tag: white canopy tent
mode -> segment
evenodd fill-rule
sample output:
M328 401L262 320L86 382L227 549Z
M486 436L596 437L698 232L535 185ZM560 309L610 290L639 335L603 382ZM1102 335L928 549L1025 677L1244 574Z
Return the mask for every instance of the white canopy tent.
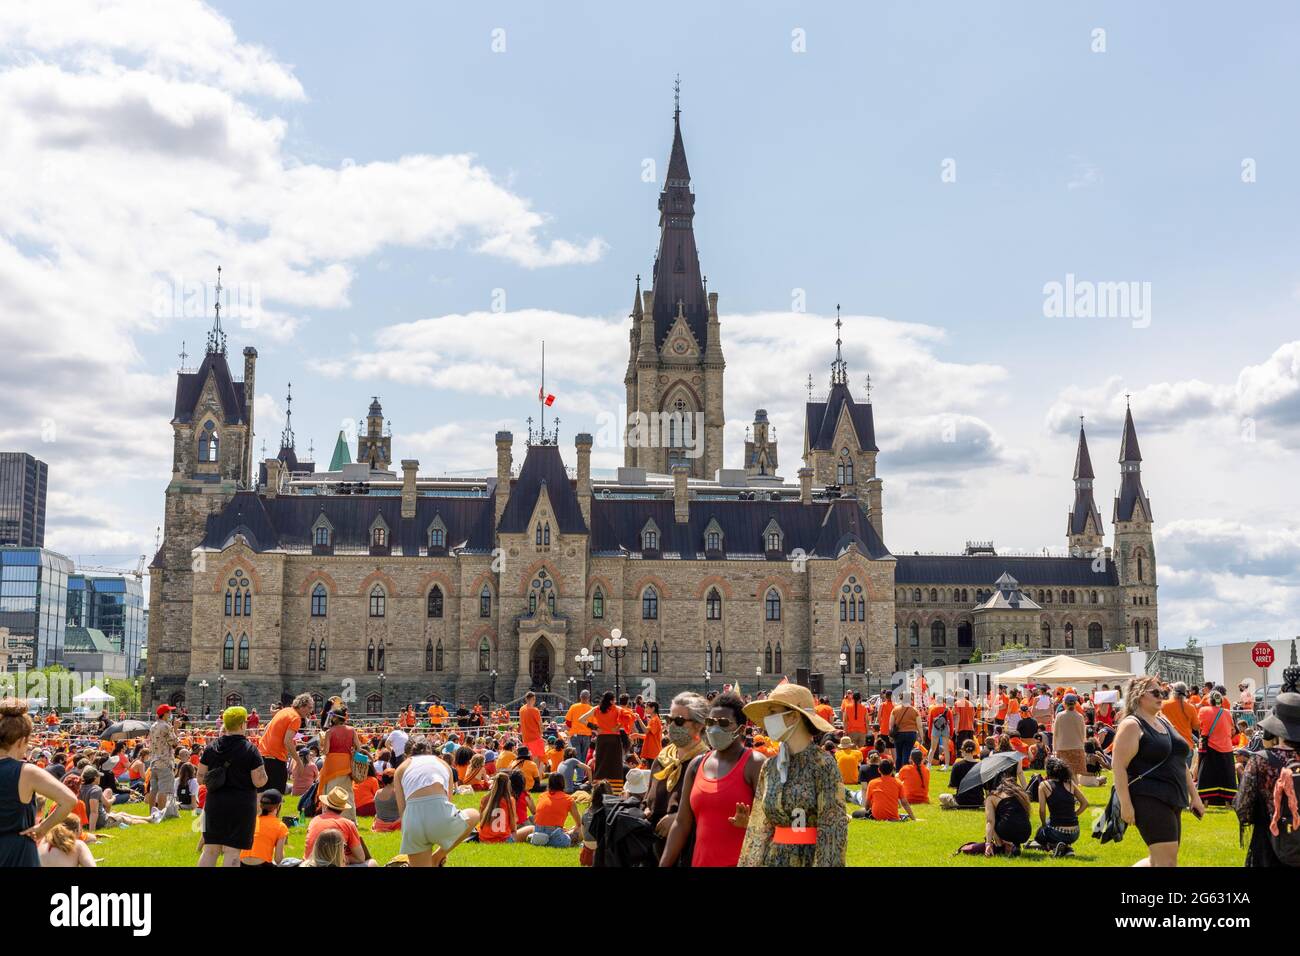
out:
M1026 684L1030 683L1063 684L1085 683L1092 684L1121 682L1136 675L1131 673L1088 662L1069 655L1057 655L1051 657L1030 662L995 676L994 681L1000 684Z
M89 689L73 698L73 703L84 704L89 704L110 702L115 700L114 696L105 692L96 685L92 685Z

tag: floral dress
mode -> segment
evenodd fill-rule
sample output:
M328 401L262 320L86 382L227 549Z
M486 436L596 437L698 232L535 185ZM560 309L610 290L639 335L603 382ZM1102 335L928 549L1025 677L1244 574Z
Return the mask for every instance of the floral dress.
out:
M1280 745L1257 752L1248 760L1234 804L1234 808L1239 819L1239 840L1244 843L1247 830L1251 830L1244 866L1251 867L1280 866L1270 838L1269 824L1273 810L1273 789L1284 766L1296 759L1296 752Z
M820 747L811 744L799 753L789 757L786 779L782 784L777 758L765 761L760 771L750 818L738 864L753 867L834 867L846 865L848 823L845 808L843 783L835 759ZM816 828L816 842L808 844L785 844L772 842L776 826Z

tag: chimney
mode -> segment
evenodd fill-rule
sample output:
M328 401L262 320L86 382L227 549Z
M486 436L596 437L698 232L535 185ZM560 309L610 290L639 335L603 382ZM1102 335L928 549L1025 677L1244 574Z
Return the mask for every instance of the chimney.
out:
M282 465L281 461L277 458L268 458L265 463L266 471L266 486L265 491L267 497L274 498L278 496L280 485Z
M799 469L798 474L800 485L800 500L802 504L807 505L811 504L812 500L812 491L813 469L807 467Z
M590 529L591 496L592 490L590 475L590 463L593 440L589 433L581 433L575 436L575 444L577 452L576 493L584 521Z
M672 465L672 473L674 484L673 496L675 521L679 523L686 523L689 519L689 501L688 482L689 466L684 463L679 462Z
M416 488L416 477L419 464L418 460L402 460L401 464L403 476L401 498L401 518L406 519L415 518L417 493Z
M495 492L495 520L499 523L510 493L510 474L512 462L512 454L513 434L508 431L498 431L495 436L497 452L497 482Z

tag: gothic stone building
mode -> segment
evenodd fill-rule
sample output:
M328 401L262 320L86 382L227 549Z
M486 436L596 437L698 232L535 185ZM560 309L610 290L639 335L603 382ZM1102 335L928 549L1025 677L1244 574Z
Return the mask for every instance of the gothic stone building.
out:
M668 423L657 444L629 440L624 467L612 481L592 480L590 435L576 435L570 472L555 433L531 428L517 468L512 433L496 434L496 473L474 480L421 478L418 461L402 460L396 474L379 401L373 402L357 439L357 463L332 462L330 472L298 460L289 426L277 456L255 464L252 449L255 349L244 349L244 381L233 381L218 315L200 368L177 375L173 475L165 493L165 539L151 566L149 677L153 701L265 704L305 689L324 695L351 689L370 711L436 695L452 700L513 699L532 686L567 695L584 674L574 655L593 648L596 688L612 685L614 662L598 650L616 628L627 641L622 685L665 698L681 689L738 680L747 689L808 669L833 685L844 659L853 685L886 680L898 668L968 662L973 654L1018 645L1066 652L1123 645L1157 648L1156 571L1150 503L1141 486L1139 447L1130 411L1124 426L1112 546L1105 548L1086 436L1080 431L1065 557L1006 557L981 544L953 556L891 552L886 543L872 403L854 400L838 345L826 401L808 401L797 485L776 478L777 448L764 411L758 411L741 470L723 470L722 341L716 293L706 293L693 234L694 202L678 116L672 151L659 207L661 236L651 289L634 297L626 384L629 412Z

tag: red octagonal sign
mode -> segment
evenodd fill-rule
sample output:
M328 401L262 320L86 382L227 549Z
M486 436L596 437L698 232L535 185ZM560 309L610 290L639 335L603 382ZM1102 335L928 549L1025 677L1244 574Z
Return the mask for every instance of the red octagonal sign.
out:
M1274 652L1270 644L1263 642L1259 642L1252 648L1252 659L1255 665L1262 668L1270 667L1274 662Z

